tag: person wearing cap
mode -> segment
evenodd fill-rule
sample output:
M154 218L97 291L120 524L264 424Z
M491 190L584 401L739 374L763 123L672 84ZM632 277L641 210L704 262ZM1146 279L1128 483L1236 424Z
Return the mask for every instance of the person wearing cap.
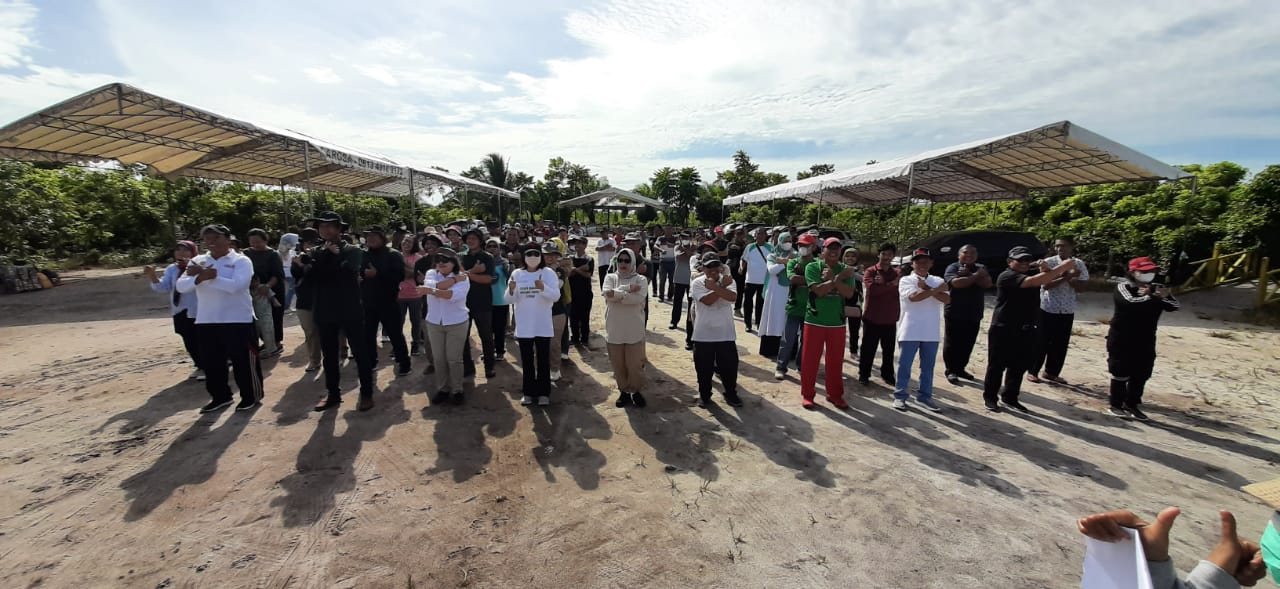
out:
M523 267L513 271L508 287L508 292L515 319L515 335L520 347L523 382L521 404L527 406L537 403L543 406L550 405L550 389L551 341L555 334L551 308L560 301L560 285L556 273L545 265L543 252L533 246L523 253ZM552 250L555 245L548 244Z
M942 349L945 377L950 384L957 385L961 378L972 380L976 379L967 369L985 310L985 290L993 286L993 280L985 265L978 263L978 249L972 245L963 245L958 252L958 260L947 266L943 277L950 287L951 301L944 306L944 328L945 336Z
M264 356L269 357L279 355L283 341L283 306L286 289L282 258L277 251L269 248L268 235L264 230L255 228L247 233L249 248L241 251L253 262L255 278L259 281L255 297L270 297L274 301L268 301L262 305L270 316L272 329L272 338L277 347L267 346L269 352ZM268 342L265 336L262 341Z
M360 280L363 273L363 253L360 248L343 240L342 235L349 226L336 212L324 211L311 220L324 244L313 249L311 266L307 274L309 280L314 279L315 295L313 313L321 338L326 397L314 407L316 411L324 411L338 408L342 404L340 382L340 334L346 333L349 347L357 365L360 390L359 411L373 408L373 350L370 346L364 325L365 315L362 301Z
M805 277L806 266L815 260L815 248L818 238L817 232L806 232L798 238L797 256L787 262L785 273L788 283L788 294L786 308L786 319L781 337L781 343L774 374L775 380L785 380L789 365L794 361L799 363L801 345L800 335L809 301L808 287Z
M696 305L691 290L685 290L685 303L688 307L688 311L685 315L685 351L691 351L694 349L692 337L693 333L693 328L696 311ZM708 241L702 244L694 256L690 259L690 273L691 277L702 273L703 268L701 262L702 257L707 253L715 253L715 245Z
M185 349L195 368L188 378L203 382L206 378L199 345L200 339L195 321L198 309L198 295L194 291L184 294L176 290L176 283L187 270L191 259L199 254L196 245L190 241L178 241L173 251L174 263L165 268L161 277L157 275L155 267L150 265L144 267L143 272L150 282L150 287L153 292L168 294L170 312L172 319L174 332L181 337Z
M589 343L590 329L590 316L593 304L594 290L591 285L595 277L595 261L587 252L587 239L578 235L571 235L567 240L573 251L571 258L572 269L568 273L568 285L572 302L569 311L569 345L585 346Z
M396 376L408 375L411 369L409 351L405 341L398 298L401 283L405 278L405 262L402 253L388 246L386 233L381 227L371 226L364 231L366 249L363 253L361 277L361 286L366 344L371 351L376 350L378 329L380 325L384 336L389 338L397 367ZM377 361L376 355L373 360L376 367Z
M465 252L466 248L463 242L463 233L461 229L455 225L449 225L444 232L445 239L449 242L448 246L456 252Z
M687 233L681 233L673 251L673 260L674 266L670 278L670 289L668 293L672 307L669 329L673 330L677 329L688 298L689 288L692 278L691 259L695 254L690 237Z
M291 260L292 275L295 281L296 313L304 335L304 347L308 361L304 372L315 372L321 368L323 360L319 330L315 322L313 311L316 294L315 279L308 276L312 263L312 258L319 236L314 228L306 227L299 232L298 254Z
M1108 370L1111 376L1108 414L1124 418L1130 417L1144 421L1148 419L1140 407L1146 383L1151 377L1156 357L1156 336L1159 319L1164 312L1177 311L1180 306L1168 287L1154 282L1159 268L1150 257L1138 257L1129 262L1127 280L1118 284L1113 294L1114 307L1106 342Z
M1039 342L1036 355L1029 368L1027 380L1038 383L1044 380L1060 384L1068 384L1060 375L1064 365L1073 326L1077 299L1077 291L1086 286L1089 279L1088 269L1082 261L1075 257L1074 240L1069 237L1061 237L1054 242L1055 255L1043 260L1050 269L1067 259L1076 259L1076 267L1059 278L1043 286L1040 293L1040 310L1038 326Z
M633 406L644 407L646 403L641 391L645 383L644 368L647 361L645 339L645 324L642 305L648 297L648 279L634 270L637 254L626 248L614 257L614 267L606 277L604 290L605 308L605 336L610 362L619 392L619 396L615 404L619 407Z
M722 259L726 259L728 256L729 241L725 238L723 226L717 226L713 232L714 237L711 241L714 245L717 255Z
M920 406L935 412L942 410L933 400L932 387L935 361L940 341L944 306L950 302L949 290L944 279L929 273L933 263L932 254L926 249L916 249L911 257L912 273L899 280L900 304L901 312L897 327L896 338L900 347L896 389L894 394L893 409L906 412L909 395L911 371L916 355L920 356L920 372L916 400Z
M469 344L468 334L470 323L467 295L472 288L489 288L471 284L456 253L451 248L441 247L435 254L436 267L425 273L422 285L415 290L427 298L426 332L435 371L435 391L432 398L433 405L449 401L456 405L464 402L464 366L463 351Z
M782 336L785 330L787 313L786 308L790 291L789 279L786 272L789 262L797 257L790 233L782 232L777 237L775 251L769 255L766 270L766 276L763 311L760 316L760 342L758 353L766 358L775 359L779 355Z
M493 307L492 285L496 278L495 261L484 249L484 239L478 230L472 229L464 234L465 253L460 255L460 261L474 288L470 289L467 295L467 306L470 312L472 329L480 340L484 372L487 379L495 378L494 334L492 323ZM464 375L471 378L477 373L471 350L472 346L468 343L464 350Z
M212 400L200 409L201 414L223 410L232 403L232 392L228 384L226 365L230 361L241 398L236 411L248 411L260 406L263 393L263 379L258 354L258 343L255 331L253 305L249 287L254 275L253 264L248 257L230 248L230 232L225 225L204 226L200 235L209 253L193 257L183 274L176 281L174 290L183 295L195 294L199 301L195 321L203 367L207 367L205 386Z
M402 330L407 315L411 328L411 335L409 347L410 356L423 356L426 345L425 328L423 322L425 315L425 297L417 293L416 264L422 256L422 249L415 236L407 234L400 239L400 251L405 263L404 278L399 284L397 298L399 313L399 325Z
M595 247L597 255L597 264L599 279L599 286L603 293L603 286L606 277L609 273L613 258L617 252L620 244L611 237L607 231L603 231L596 242Z
M843 399L843 376L842 372L846 325L844 310L844 300L855 292L856 269L841 263L842 242L835 236L823 241L822 257L805 266L805 280L809 290L809 299L804 320L801 380L802 406L808 409L815 409L817 375L825 352L825 386L827 398L835 408L847 409L848 405Z
M743 276L744 284L742 294L744 324L748 333L754 333L753 318L757 323L762 319L763 309L763 291L767 273L768 257L775 249L768 243L769 235L767 227L760 227L755 232L755 242L744 247L740 263L739 273Z
M984 403L988 411L999 411L997 400L1012 408L1025 413L1030 411L1018 401L1024 373L1037 346L1036 323L1039 306L1039 288L1058 278L1075 267L1075 259L1065 260L1056 268L1041 267L1041 272L1033 277L1029 273L1034 256L1025 246L1016 246L1008 252L1008 268L1001 273L996 281L996 303L988 333L988 360L984 383Z
M507 288L513 265L502 254L502 243L497 237L489 237L485 243L485 248L494 261L494 280L490 287L493 293L493 300L491 318L495 363L505 362L506 348L506 337L510 320L510 307L507 295Z
M691 281L690 290L696 309L693 328L693 358L697 379L699 396L697 406L704 408L712 404L712 375L718 375L724 387L723 395L726 402L733 407L744 406L737 392L736 380L739 365L732 305L737 296L736 286L717 255L709 252L701 257L702 274Z
M899 289L900 273L892 263L897 251L895 244L885 243L878 248L878 263L867 268L863 276L865 299L862 315L862 341L859 357L859 382L863 385L868 385L877 348L881 351L880 375L886 384L897 387L894 369L895 340L900 309Z

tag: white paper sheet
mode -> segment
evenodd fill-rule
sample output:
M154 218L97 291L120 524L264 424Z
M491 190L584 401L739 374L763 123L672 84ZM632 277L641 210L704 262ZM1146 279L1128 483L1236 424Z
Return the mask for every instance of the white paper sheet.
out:
M1137 535L1137 530L1125 528L1129 535L1129 539L1118 542L1104 542L1086 538L1086 548L1081 589L1153 589L1144 551Z

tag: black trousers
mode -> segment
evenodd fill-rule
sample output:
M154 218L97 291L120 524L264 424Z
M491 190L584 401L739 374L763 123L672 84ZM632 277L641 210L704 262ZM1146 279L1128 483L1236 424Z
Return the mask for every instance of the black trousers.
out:
M403 318L399 308L399 303L394 299L387 299L378 301L366 302L364 306L364 338L367 349L371 355L376 354L378 329L381 325L383 335L390 337L394 358L398 366L405 367L410 365L409 353L403 332Z
M197 334L200 340L199 349L203 357L203 365L210 368L206 371L206 389L213 401L219 402L232 400L232 392L229 386L226 365L230 359L234 376L242 401L249 402L260 400L262 396L263 378L258 353L258 338L254 323L203 324L197 325Z
M551 388L550 377L550 371L551 337L535 337L531 338L518 338L523 375L523 394L530 397L549 396Z
M752 329L753 317L761 320L763 311L763 298L764 284L758 284L746 283L743 288L742 295L738 298L742 300L743 308L744 323L747 329Z
M660 260L659 269L658 284L658 292L660 300L668 297L673 296L671 288L674 286L674 273L676 266L676 262L674 259L666 260Z
M494 355L495 359L505 356L506 350L506 335L510 317L510 305L493 305L491 315L491 324L493 336Z
M593 304L593 297L589 291L585 293L574 293L572 303L569 309L568 324L569 340L571 344L579 343L584 344L588 342L590 330L590 315Z
M881 349L882 355L880 371L882 378L888 382L895 382L895 370L896 366L894 362L896 331L896 322L891 324L879 324L862 320L863 329L861 349L859 355L859 380L869 380L877 346Z
M944 317L945 334L942 351L945 374L957 374L965 371L970 360L980 329L980 321L975 321L948 317Z
M189 317L188 312L185 310L172 317L175 334L179 334L183 341L184 347L196 368L204 370L205 365L200 350L200 339L194 318Z
M1108 370L1111 374L1110 403L1112 407L1136 407L1141 404L1146 382L1152 377L1156 355L1154 339L1138 341L1119 340L1108 337L1107 343L1108 361Z
M684 306L686 302L686 297L689 288L688 284L673 283L671 287L672 311L671 315L670 326L676 326L679 324Z
M284 290L278 292L273 290L272 295L280 305L272 305L271 309L274 333L277 345L283 346L283 324L285 308L284 307Z
M351 353L355 358L360 386L361 396L373 395L373 350L369 345L369 337L355 337L355 334L367 334L363 319L358 318L342 322L318 322L317 327L321 338L322 360L326 390L331 398L341 397L340 381L341 359L339 355L339 333L344 332L347 336L347 342Z
M859 354L859 338L862 322L861 317L846 317L847 326L847 330L849 338L849 349L851 354Z
M694 342L694 361L697 378L699 394L703 399L710 399L712 392L712 375L718 375L724 387L724 396L728 399L737 395L736 382L739 365L739 358L735 341L723 341L721 342Z
M692 343L693 324L695 316L695 310L696 308L691 298L686 297L684 300L678 301L682 305L688 304L688 311L685 315L685 338L686 348L690 347Z
M1051 376L1060 376L1065 360L1074 322L1074 314L1063 314L1049 313L1042 310L1039 314L1038 319L1039 344L1037 348L1037 353L1028 369L1028 373L1035 374L1039 373L1043 365L1044 372Z
M1019 397L1023 376L1035 352L1035 347L1038 335L1034 325L1026 326L993 326L988 333L988 360L984 383L984 402L993 403L998 399L1016 401Z
M609 270L609 265L607 264L598 266L599 286L600 290L603 292L603 284Z
M744 283L745 277L737 269L740 264L740 259L729 260L728 265L730 269L730 277L734 280L737 294L739 293L735 301L735 311L741 311L744 298L743 294L745 286Z

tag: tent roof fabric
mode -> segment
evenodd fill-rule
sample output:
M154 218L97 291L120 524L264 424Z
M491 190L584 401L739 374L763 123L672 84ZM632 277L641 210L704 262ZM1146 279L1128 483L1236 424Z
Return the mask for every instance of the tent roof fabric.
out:
M961 202L1024 199L1030 191L1117 182L1148 181L1186 178L1189 174L1067 121L1062 121L1034 129L931 151L911 157L876 163L848 170L773 186L725 199L725 206L787 198L801 198L818 203L857 207L901 203L909 198L934 202Z
M409 177L413 176L414 192L439 188L459 188L516 197L513 192L435 170L416 170L379 155L347 148L292 131L273 128L228 117L159 96L125 84L114 83L86 92L0 128L0 157L31 161L84 162L118 162L125 165L144 164L157 174L169 177L185 176L263 184L305 186L309 179L312 188L343 193L400 196L409 194Z
M625 207L627 201L643 206L649 206L660 209L665 209L669 206L657 200L643 196L637 193L614 187L610 187L560 202L558 207L580 206L595 203L602 207Z

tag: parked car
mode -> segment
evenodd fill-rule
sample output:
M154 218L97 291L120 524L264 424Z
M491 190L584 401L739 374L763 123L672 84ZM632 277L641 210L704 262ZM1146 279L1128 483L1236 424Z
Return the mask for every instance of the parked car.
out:
M1047 250L1043 243L1031 232L1005 231L959 231L939 234L925 240L911 249L901 250L900 263L909 267L911 252L918 248L924 248L930 251L935 261L930 273L941 276L948 265L957 259L959 249L965 245L974 245L978 251L978 262L987 266L994 278L1007 267L1007 255L1009 250L1016 246L1026 246L1037 259L1046 256Z

